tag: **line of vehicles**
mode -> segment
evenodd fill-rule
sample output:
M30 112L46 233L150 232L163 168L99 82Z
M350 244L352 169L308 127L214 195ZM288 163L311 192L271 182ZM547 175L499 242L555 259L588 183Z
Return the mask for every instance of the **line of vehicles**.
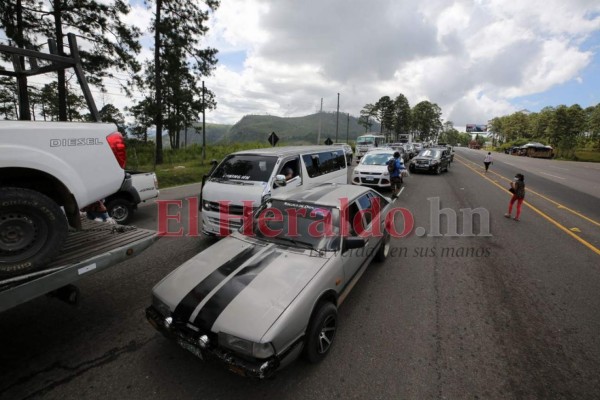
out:
M389 186L387 163L398 150L409 160L409 170L421 170L424 158L432 154L428 169L436 163L434 153L442 156L436 168L448 169L450 154L448 148L428 148L415 155L419 147L409 143L377 146L376 137L371 148L364 151L352 176L352 185L347 184L351 148L342 145L281 147L235 152L214 164L201 189L202 232L210 236L225 237L172 272L154 287L146 319L159 331L199 357L217 359L234 372L250 377L267 378L302 354L309 362L318 362L329 353L338 325L337 309L373 259L385 261L390 249L390 232L393 228L393 201L374 190ZM124 138L108 124L34 123L21 121L0 123L0 274L0 312L48 292L74 303L78 293L73 283L90 273L101 271L147 248L157 237L155 232L122 226L96 225L79 217L79 208L104 197L118 222L128 222L137 203L159 195L154 174L127 173Z
M172 272L153 288L151 305L146 311L147 320L159 330L201 358L208 357L219 360L231 370L246 376L265 378L301 355L311 362L318 362L328 354L338 327L337 309L373 259L384 260L389 254L392 201L370 188L348 185L346 150L341 146L301 146L244 151L232 154L216 164L204 184L201 195L203 229L206 233L225 237ZM81 219L79 208L100 199L137 201L131 191L133 176L142 178L138 192L146 192L146 185L157 187L153 176L126 173L125 141L110 124L36 123L19 121L0 123L0 256L0 312L46 293L51 293L69 302L75 302L79 291L72 284L86 275L103 270L147 248L157 237L156 232ZM250 215L239 213L248 204ZM370 235L373 230L383 234Z

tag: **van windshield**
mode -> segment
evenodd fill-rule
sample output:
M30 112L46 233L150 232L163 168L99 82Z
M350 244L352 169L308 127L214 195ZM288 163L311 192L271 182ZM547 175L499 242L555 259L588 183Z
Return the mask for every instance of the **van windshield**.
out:
M367 145L375 143L374 142L374 137L361 137L357 138L357 144L363 145Z
M267 182L271 176L278 157L269 156L249 155L237 155L233 154L226 157L215 170L211 175L211 179L216 179Z

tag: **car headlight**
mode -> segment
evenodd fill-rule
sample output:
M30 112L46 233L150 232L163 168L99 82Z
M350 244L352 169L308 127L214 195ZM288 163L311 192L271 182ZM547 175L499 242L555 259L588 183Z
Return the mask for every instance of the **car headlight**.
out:
M222 332L218 336L219 344L222 346L239 353L247 356L251 356L260 359L268 358L274 355L274 349L271 343L257 343L247 340Z
M383 176L389 176L390 175L388 171L384 171L383 174Z
M438 162L438 160L432 160L429 162L433 165L437 164Z
M203 209L207 211L211 210L210 209L210 202L206 200L204 200L202 206L203 204Z
M152 303L153 307L157 310L162 317L170 317L171 315L171 311L169 306L157 297L156 296L152 296Z

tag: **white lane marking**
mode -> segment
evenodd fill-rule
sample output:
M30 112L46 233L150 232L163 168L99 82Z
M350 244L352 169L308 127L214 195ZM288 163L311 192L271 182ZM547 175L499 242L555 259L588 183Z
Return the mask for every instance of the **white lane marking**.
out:
M550 174L543 172L540 171L540 173L545 175L553 177L559 179L565 180L566 178Z
M550 165L549 167L551 168L563 170L567 171L571 171L569 170L571 169L559 167Z

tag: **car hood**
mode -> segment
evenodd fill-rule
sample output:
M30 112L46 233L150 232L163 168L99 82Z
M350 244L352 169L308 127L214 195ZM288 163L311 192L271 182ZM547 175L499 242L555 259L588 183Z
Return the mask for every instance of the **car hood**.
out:
M387 167L386 165L360 165L360 164L353 170L357 173L363 172L372 173L377 173L382 174L380 173L388 172Z
M231 236L223 239L191 259L175 270L154 287L152 294L170 309L174 323L190 324L205 331L225 332L257 343L327 261L328 257L318 255L314 252L293 249L271 243L257 244L236 233Z
M215 202L226 200L230 201L234 205L242 205L243 201L254 201L254 207L260 205L261 199L267 185L267 182L247 182L230 180L228 181L216 182L212 181L206 182L202 190L202 199L205 200Z

